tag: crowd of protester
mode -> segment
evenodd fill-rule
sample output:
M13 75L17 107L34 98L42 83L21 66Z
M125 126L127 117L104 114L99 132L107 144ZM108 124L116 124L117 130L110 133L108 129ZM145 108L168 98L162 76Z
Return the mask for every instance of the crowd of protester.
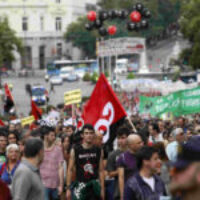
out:
M31 128L8 122L6 127L0 127L0 200L51 200L81 199L130 200L188 199L197 200L200 196L200 163L200 115L196 114L188 117L179 117L172 120L150 119L143 119L138 116L131 116L131 121L134 125L135 129L126 121L116 129L116 137L112 145L106 146L103 142L103 135L95 131L92 125L86 124L82 130L77 130L75 126L64 123L62 119L54 126L36 124ZM82 190L82 188L87 188L87 190Z

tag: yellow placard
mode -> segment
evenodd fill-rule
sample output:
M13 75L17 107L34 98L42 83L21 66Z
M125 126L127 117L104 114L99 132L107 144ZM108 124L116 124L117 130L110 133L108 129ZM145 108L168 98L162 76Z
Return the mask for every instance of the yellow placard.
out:
M64 93L64 101L65 105L70 105L80 103L82 99L81 94L81 90L79 89L75 89L77 90L74 90L67 92Z
M32 115L28 117L26 117L21 119L21 124L22 126L29 125L33 122L35 121L35 119L33 115Z

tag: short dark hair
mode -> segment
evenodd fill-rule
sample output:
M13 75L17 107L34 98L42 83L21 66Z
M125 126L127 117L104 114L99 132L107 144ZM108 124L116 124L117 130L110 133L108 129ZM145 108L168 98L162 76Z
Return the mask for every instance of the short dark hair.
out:
M130 129L126 127L122 127L124 126L120 127L119 128L116 133L117 135L117 137L122 137L120 136L124 135L128 136L130 133Z
M71 128L74 132L76 129L76 127L70 124L65 127L67 128Z
M11 131L13 132L9 132L7 136L8 138L9 136L9 135L13 134L18 142L19 138L18 133L17 131Z
M26 140L25 144L24 153L25 157L29 158L33 158L38 155L39 152L44 148L43 141L41 139L37 138L31 138L27 140Z
M7 134L4 132L6 131L0 130L0 136L5 137L7 138Z
M31 131L30 135L33 137L41 137L41 134L40 129L35 129Z
M55 132L55 128L47 126L42 126L40 129L41 135L43 139L45 135L49 135L50 132Z
M159 128L158 124L154 123L152 124L151 125L153 130L157 131L159 134Z
M3 126L5 127L0 127L0 133L6 134L4 135L7 137L9 131L7 126Z
M154 153L158 153L158 151L153 147L145 146L143 147L138 151L136 155L137 159L137 167L139 171L141 169L143 165L143 161L146 160L150 160L152 156Z
M93 125L89 124L85 124L82 129L83 134L84 132L84 130L87 129L93 131L95 131Z

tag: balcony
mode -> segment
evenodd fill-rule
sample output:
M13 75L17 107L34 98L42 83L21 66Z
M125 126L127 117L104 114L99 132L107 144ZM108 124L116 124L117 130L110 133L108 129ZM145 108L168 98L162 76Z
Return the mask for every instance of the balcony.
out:
M25 32L21 32L17 33L17 36L21 38L56 38L63 37L64 33L65 32L47 31L41 31L37 32L23 31Z

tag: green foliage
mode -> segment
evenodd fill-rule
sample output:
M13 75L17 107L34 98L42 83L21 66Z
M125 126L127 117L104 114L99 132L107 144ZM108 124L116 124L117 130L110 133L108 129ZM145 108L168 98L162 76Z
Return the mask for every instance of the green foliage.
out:
M0 66L1 68L3 64L7 62L11 62L15 60L15 58L13 52L16 50L20 53L22 54L23 52L23 48L22 43L20 39L16 37L15 32L9 27L8 20L6 19L2 20L0 20Z
M109 77L109 72L108 71L104 71L106 72L104 73L107 78Z
M131 72L127 75L127 79L134 79L135 77L134 73L132 72Z
M85 25L87 22L87 21L86 17L80 17L77 22L74 22L69 25L66 32L64 36L66 39L66 41L71 41L74 46L77 47L81 48L83 50L87 57L91 58L95 56L96 52L95 48L96 44L96 39L97 33L94 31L88 31L85 29Z
M190 65L195 69L196 69L200 68L200 28L199 30L200 24L200 14L199 10L200 6L200 0L189 0L186 2L185 0L182 4L182 15L180 21L181 31L186 39L188 39L191 43L191 47L187 49L186 49L181 53L181 57L184 61Z
M89 73L85 73L84 78L83 76L83 81L90 81L91 79L91 77Z
M94 72L92 76L91 75L91 79L92 83L96 83L97 82L99 77L97 72Z
M173 80L174 82L178 80L180 77L180 69L175 72L174 73L172 78L172 82Z

